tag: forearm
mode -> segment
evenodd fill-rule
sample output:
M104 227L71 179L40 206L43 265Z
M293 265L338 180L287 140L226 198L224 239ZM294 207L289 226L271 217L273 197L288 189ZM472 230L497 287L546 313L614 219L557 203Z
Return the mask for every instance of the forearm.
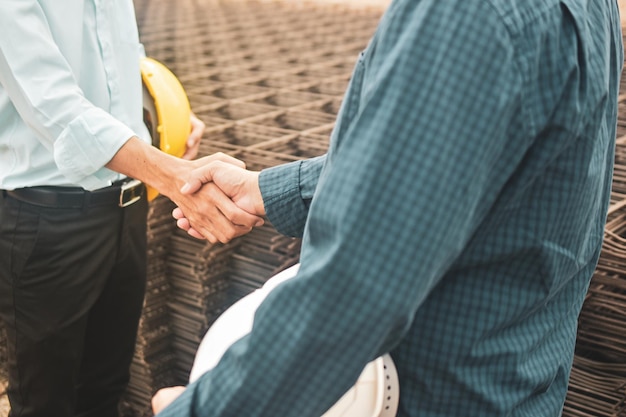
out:
M135 137L131 137L105 166L110 169L141 181L154 188L167 197L174 198L180 194L179 190L185 181L188 172L193 163L169 155Z

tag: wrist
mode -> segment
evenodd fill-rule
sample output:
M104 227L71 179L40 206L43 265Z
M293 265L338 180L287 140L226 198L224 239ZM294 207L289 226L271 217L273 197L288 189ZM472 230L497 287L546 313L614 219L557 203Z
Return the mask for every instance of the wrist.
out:
M185 174L188 161L173 157L142 141L135 137L127 141L106 166L111 169L143 182L166 196L170 197L175 194L184 182Z

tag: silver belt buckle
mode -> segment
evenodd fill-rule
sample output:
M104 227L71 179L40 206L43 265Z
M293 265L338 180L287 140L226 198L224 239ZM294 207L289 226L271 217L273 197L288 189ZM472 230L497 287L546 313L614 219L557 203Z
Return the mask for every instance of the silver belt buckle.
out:
M119 200L119 207L126 207L132 205L140 199L142 195L142 182L138 180L134 179L121 185L120 195Z

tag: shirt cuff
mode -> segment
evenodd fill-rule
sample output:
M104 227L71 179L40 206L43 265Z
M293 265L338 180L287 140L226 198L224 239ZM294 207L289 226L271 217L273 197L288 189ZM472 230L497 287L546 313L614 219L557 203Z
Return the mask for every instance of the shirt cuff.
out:
M308 208L301 196L300 183L300 169L303 161L297 161L295 162L286 164L262 170L259 177L259 185L261 192L267 217L273 226L281 233L288 236L298 237L302 237L306 220L308 213Z

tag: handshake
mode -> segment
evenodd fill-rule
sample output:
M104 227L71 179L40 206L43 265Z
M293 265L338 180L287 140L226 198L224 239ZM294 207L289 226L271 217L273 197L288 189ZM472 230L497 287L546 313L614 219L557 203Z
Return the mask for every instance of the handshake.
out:
M192 236L199 239L206 239L213 243L221 242L226 243L234 238L250 232L254 227L263 225L265 210L258 182L259 172L246 170L244 162L220 152L195 160L204 127L203 123L194 116L192 120L193 129L187 143L187 152L180 158L168 154L134 136L129 139L109 162L105 167L141 181L150 186L173 201L177 206L173 213L179 227L185 230Z
M246 170L245 162L219 152L212 155L191 161L186 161L190 165L186 175L186 181L175 196L169 196L177 206L172 213L177 222L177 226L195 238L208 240L212 243L220 242L225 243L236 237L246 234L254 227L263 225L265 212L263 201L258 182L259 172Z

